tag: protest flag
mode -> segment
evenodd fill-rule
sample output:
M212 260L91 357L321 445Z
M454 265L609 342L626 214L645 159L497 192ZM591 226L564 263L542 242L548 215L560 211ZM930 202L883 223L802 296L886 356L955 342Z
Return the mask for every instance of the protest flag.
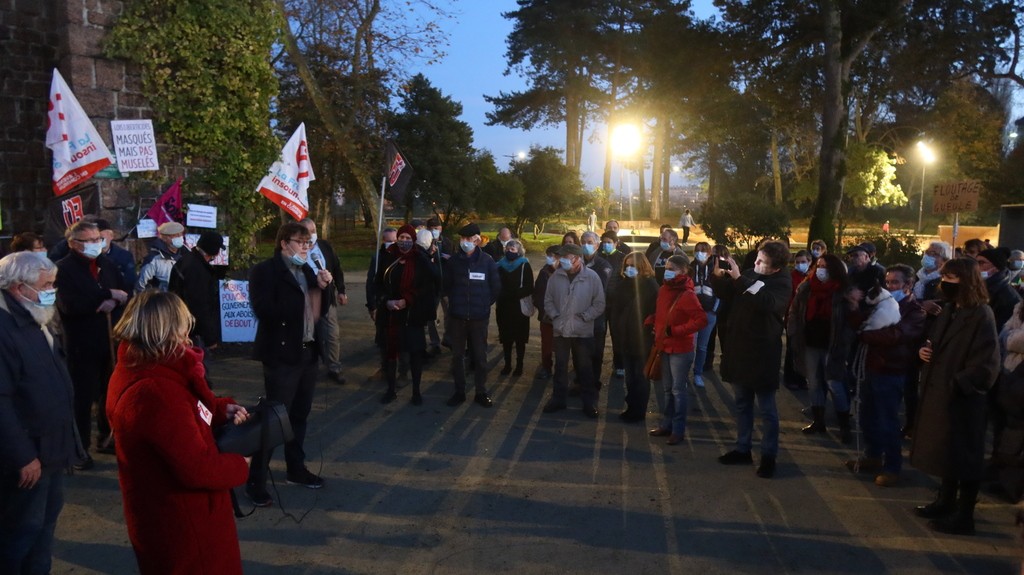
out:
M413 169L411 165L392 140L388 140L386 146L386 163L385 168L387 188L391 193L391 199L396 204L402 204L407 186L413 175Z
M308 148L304 123L301 123L282 150L281 156L271 167L268 173L259 184L258 191L296 219L300 220L306 217L309 208L307 191L310 182L315 179L308 153Z
M55 243L64 237L65 230L87 215L98 215L100 207L98 188L94 183L75 191L51 198L48 204L44 235L49 243Z
M181 223L183 219L181 188L182 179L178 178L159 198L146 214L146 218L154 220L158 226L164 223L172 221Z
M53 70L48 107L46 140L45 145L53 151L53 167L52 184L55 194L59 196L91 178L97 172L114 162L113 158L95 128L57 69Z

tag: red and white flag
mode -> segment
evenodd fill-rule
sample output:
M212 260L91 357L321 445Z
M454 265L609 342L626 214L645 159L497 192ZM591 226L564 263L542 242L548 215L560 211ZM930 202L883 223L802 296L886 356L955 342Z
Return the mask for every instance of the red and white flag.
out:
M46 146L53 151L53 170L52 183L55 194L60 195L91 178L95 173L115 162L99 134L57 69L55 67L51 84L47 120Z
M310 182L315 180L309 157L304 123L301 123L282 150L281 158L272 165L268 173L260 183L258 191L298 220L305 218L309 209L307 190Z

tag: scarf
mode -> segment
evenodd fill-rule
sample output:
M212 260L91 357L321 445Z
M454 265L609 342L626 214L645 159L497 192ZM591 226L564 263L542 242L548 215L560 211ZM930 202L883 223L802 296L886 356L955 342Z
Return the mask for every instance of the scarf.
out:
M395 261L391 264L384 276L390 280L390 275L400 267L401 274L398 280L398 295L407 302L405 309L400 311L390 311L388 317L388 324L387 361L397 360L400 350L400 330L407 321L409 311L414 304L416 294L415 271L415 260L416 252L415 247L407 252L402 252L396 243L388 248L388 252L395 257Z
M521 265L527 262L527 259L522 255L515 260L511 261L504 257L500 258L497 263L498 267L505 270L507 272L511 272L517 269Z
M830 279L826 282L822 282L814 275L809 276L810 288L810 293L806 310L805 319L809 321L814 320L827 321L831 321L833 295L840 289L840 282Z

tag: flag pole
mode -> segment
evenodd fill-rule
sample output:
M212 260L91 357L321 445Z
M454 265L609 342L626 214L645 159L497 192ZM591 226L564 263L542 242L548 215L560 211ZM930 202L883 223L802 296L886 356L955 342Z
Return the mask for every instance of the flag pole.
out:
M384 218L384 208L385 186L387 177L386 175L382 177L382 181L380 193L380 200L378 216L378 220L377 235L376 233L378 250L381 242ZM375 257L374 277L376 277L379 267L379 257Z

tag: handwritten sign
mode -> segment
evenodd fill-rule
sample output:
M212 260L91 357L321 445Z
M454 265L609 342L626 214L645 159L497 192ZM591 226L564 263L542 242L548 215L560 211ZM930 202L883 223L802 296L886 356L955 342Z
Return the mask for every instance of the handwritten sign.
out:
M140 239L157 237L158 233L158 227L155 220L147 218L139 221L137 227L137 234Z
M188 227L217 228L217 207L195 204L187 204L186 224Z
M254 342L258 321L249 303L249 281L221 280L219 284L220 288L220 304L221 338L223 342Z
M978 207L982 184L976 180L965 180L965 181L946 183L936 185L933 194L933 214L940 214L975 211Z
M152 121L147 120L111 120L111 129L117 162L118 170L123 173L159 170L156 144Z

